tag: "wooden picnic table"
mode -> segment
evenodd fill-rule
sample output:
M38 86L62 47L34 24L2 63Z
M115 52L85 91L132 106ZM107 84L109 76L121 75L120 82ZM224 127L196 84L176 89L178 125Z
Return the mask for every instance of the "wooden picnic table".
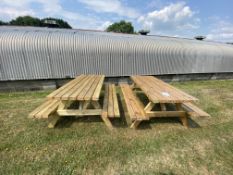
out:
M59 119L64 116L87 116L100 115L103 120L108 127L112 129L112 125L109 118L120 117L119 108L117 98L115 85L109 83L105 85L104 101L102 107L100 104L100 94L103 86L104 80L104 75L80 75L73 80L56 90L47 96L47 100L33 111L29 115L29 117L38 118L49 118L49 123L48 127L53 128ZM75 102L76 104L71 107Z
M61 101L60 102L56 111L58 115L54 115L50 121L50 126L52 127L57 121L61 116L82 116L101 115L102 113L102 107L100 106L99 99L100 94L103 84L104 80L104 76L102 75L81 75L76 78L50 94L47 97L48 100L52 99L57 100ZM67 108L74 102L78 102L78 109L71 109ZM91 105L95 108L94 109L90 109L86 108L90 105Z
M175 117L179 116L184 126L188 126L187 118L187 114L185 110L183 109L182 105L187 104L191 102L197 101L198 99L172 86L154 77L150 76L131 76L131 80L132 79L134 83L133 82L132 88L140 88L145 94L148 98L149 102L144 108L145 117L143 118L160 117ZM167 109L166 104L174 104L175 106L175 110L169 110ZM160 105L161 110L158 111L152 110L153 108L156 104ZM140 122L139 120L138 123L133 124L137 126Z

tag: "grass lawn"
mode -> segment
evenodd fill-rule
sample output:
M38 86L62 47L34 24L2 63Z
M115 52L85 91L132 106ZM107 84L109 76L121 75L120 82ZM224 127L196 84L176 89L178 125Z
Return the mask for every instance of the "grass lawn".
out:
M113 121L116 129L109 131L99 117L83 119L65 118L60 121L55 129L47 129L47 120L35 120L27 118L28 113L38 106L51 91L41 91L0 93L0 174L4 175L11 174L104 174L162 174L224 174L228 175L233 173L233 80L214 80L210 81L196 81L171 83L175 86L200 99L198 105L212 116L209 118L197 118L189 122L193 127L189 129L184 128L180 123L178 119L154 119L149 122L142 123L138 130L134 130L127 128L125 120Z

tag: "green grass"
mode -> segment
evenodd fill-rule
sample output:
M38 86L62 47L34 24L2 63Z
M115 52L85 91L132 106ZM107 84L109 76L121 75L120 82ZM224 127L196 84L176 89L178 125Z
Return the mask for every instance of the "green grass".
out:
M171 83L175 86L191 94L200 99L198 105L212 116L209 118L196 118L189 123L194 127L186 130L180 123L178 119L154 119L149 122L144 122L137 131L127 128L125 120L114 121L115 130L109 131L99 117L82 119L66 118L60 121L56 129L47 129L47 120L35 120L27 118L28 113L43 102L45 97L50 91L0 93L0 174L108 174L186 174L232 174L233 168L233 80L218 81L201 81L181 82Z

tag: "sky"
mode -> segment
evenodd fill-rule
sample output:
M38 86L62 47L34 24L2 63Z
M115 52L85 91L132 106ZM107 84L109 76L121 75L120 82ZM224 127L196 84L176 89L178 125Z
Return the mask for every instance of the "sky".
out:
M5 21L9 21L18 16L30 15L41 18L48 17L54 17L63 19L69 23L73 28L84 29L105 30L108 25L121 20L125 20L131 22L137 31L142 29L149 30L151 35L160 35L192 38L198 35L202 35L207 37L207 40L211 40L223 42L233 42L233 0L163 0L0 0L0 20Z

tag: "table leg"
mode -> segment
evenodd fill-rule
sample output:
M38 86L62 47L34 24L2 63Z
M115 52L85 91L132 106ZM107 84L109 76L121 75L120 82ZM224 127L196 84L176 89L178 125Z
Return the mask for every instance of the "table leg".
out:
M107 115L107 112L102 112L101 117L103 121L109 129L113 129L113 128L112 124Z
M48 119L48 128L54 128L60 118L61 117L57 114L55 114L51 115Z
M145 112L149 111L148 112L151 111L155 104L151 102L149 102L144 109L144 111L147 111Z
M88 105L89 107L90 101L85 101L83 107L83 109L87 109Z
M183 125L188 128L189 127L187 115L186 113L185 115L183 115L179 117ZM182 107L180 103L177 103L176 106L177 111L183 111Z
M141 120L136 120L131 124L130 128L136 129L141 122Z
M80 111L83 110L84 102L83 101L79 101L79 109Z
M165 103L160 103L161 111L166 111L166 107Z
M101 109L101 106L98 101L92 101L91 103L94 107L96 109Z
M129 88L134 89L136 85L133 81L132 85L129 86L131 87Z
M61 101L61 102L58 107L58 110L62 110L68 107L69 106L71 102L69 101Z
M102 112L101 117L103 121L109 129L113 129L112 123L111 122L107 115L107 112ZM96 109L101 109L101 106L98 101L92 101L91 103L94 107Z

